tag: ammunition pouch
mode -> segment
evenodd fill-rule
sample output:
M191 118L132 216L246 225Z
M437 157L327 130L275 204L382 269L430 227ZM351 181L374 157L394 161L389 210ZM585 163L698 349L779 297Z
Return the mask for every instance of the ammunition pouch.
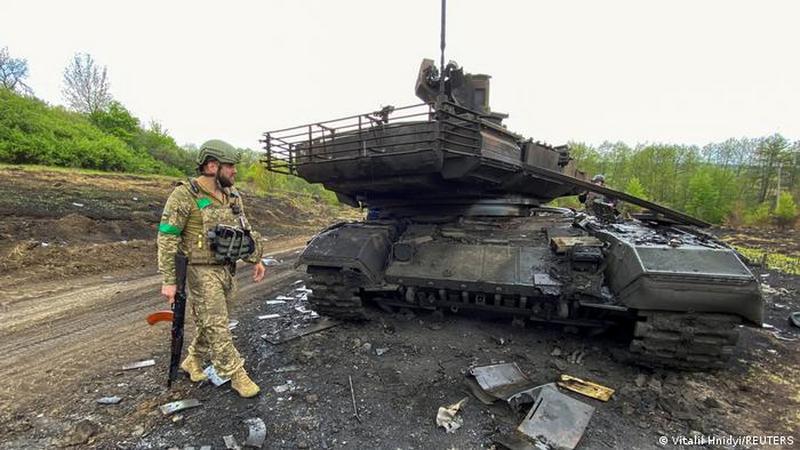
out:
M255 252L256 246L255 242L251 235L249 230L231 226L219 224L212 230L208 232L208 236L210 243L210 248L216 262L220 264L233 265L239 260L247 258Z

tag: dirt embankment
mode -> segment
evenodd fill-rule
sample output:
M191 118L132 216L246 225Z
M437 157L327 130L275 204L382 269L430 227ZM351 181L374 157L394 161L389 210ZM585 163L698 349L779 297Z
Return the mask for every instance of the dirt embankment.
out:
M154 269L156 229L164 203L176 180L164 177L106 174L88 174L77 172L23 168L4 166L0 171L0 282L7 286L36 281L60 279L121 269L132 271ZM268 239L279 239L289 236L310 235L340 216L355 217L358 211L335 208L313 199L298 200L284 196L261 197L249 194L245 185L242 189L248 215L255 227Z

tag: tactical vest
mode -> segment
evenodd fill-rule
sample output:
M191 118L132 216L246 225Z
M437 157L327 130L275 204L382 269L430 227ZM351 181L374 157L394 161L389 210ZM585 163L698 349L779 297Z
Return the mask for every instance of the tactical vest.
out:
M220 225L246 230L249 234L250 225L242 211L242 201L238 192L233 188L224 188L227 198L227 204L221 204L200 188L194 179L190 179L186 184L186 188L193 195L195 208L190 216L189 221L193 222L198 214L202 225L201 229L187 224L183 238L184 249L189 259L189 264L223 264L216 255L212 248L212 241L208 236Z

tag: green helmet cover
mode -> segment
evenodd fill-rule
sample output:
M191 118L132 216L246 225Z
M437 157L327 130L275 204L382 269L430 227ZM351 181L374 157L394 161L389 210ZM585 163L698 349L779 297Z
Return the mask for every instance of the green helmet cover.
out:
M212 158L217 160L222 163L235 164L239 163L241 155L231 144L221 140L214 139L203 143L198 154L197 163L199 165L203 164L207 159Z

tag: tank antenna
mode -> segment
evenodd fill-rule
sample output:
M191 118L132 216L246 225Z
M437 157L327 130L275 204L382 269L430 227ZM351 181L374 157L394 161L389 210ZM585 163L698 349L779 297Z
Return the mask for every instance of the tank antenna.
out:
M439 87L439 95L444 97L445 69L445 46L446 24L446 0L441 0L441 25L440 48L440 69L441 71Z

